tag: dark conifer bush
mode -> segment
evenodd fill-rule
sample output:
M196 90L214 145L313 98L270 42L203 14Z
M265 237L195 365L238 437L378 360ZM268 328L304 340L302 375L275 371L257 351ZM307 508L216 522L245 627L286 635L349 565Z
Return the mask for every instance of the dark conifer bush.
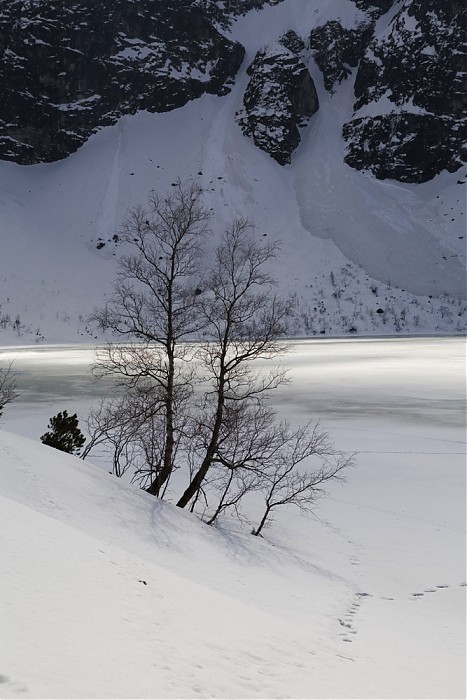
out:
M85 444L85 438L78 426L78 419L76 413L70 416L66 410L51 418L48 427L50 431L41 436L41 441L45 444L65 452L72 454L79 454L80 448Z

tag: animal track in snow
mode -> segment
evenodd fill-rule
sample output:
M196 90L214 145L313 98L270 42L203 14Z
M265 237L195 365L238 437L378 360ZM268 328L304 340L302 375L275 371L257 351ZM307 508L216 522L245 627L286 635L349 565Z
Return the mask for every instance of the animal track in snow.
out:
M355 595L355 600L349 607L343 618L338 618L338 622L343 629L340 634L340 636L343 642L350 643L354 640L351 638L357 634L357 629L354 627L355 617L361 606L361 598L372 597L371 594L363 592L357 592Z
M422 592L415 592L411 594L411 599L415 599L423 597L427 593L435 593L440 590L447 589L453 587L447 584L438 584L432 588L427 588ZM457 585L460 587L467 587L467 582L463 582Z

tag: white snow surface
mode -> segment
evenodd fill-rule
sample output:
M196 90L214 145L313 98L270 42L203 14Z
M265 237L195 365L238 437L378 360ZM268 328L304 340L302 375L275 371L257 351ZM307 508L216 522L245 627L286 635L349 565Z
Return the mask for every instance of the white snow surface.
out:
M122 247L113 241L129 208L145 202L151 188L164 193L176 179L196 178L205 189L205 202L214 211L213 230L217 234L235 217L250 217L258 235L281 241L282 255L275 270L282 292L295 300L296 310L292 335L341 335L351 331L359 334L430 333L456 333L464 330L465 296L465 186L462 172L444 173L424 185L405 185L392 181L378 181L345 165L341 127L352 115L354 74L331 95L324 90L320 72L310 58L309 68L319 93L320 108L302 131L302 140L290 166L282 167L244 136L235 120L248 79L245 71L259 49L292 29L306 40L312 27L335 17L350 28L364 16L353 3L342 0L326 3L315 0L286 0L236 20L231 35L246 47L246 58L229 95L221 97L206 95L180 109L162 114L141 113L121 118L115 126L102 128L76 153L57 163L28 166L0 162L0 343L86 342L95 336L85 322L92 309L108 296ZM378 31L385 32L391 13L378 21ZM386 316L375 315L380 307ZM316 313L321 300L325 308Z
M278 398L280 414L294 420L322 417L340 450L360 452L346 484L334 486L313 517L302 517L292 509L277 514L276 522L259 539L228 518L215 528L206 526L195 516L153 498L93 465L11 432L0 431L0 649L0 697L6 698L465 698L465 445L462 379L465 375L465 347L461 339L296 342L287 360L293 381ZM36 437L37 414L49 416L57 396L72 409L74 401L84 401L81 376L90 358L90 351L67 348L24 350L22 369L29 367L33 378L22 377L22 397L6 411L2 427L13 430L22 416L22 433ZM49 365L49 392L35 385Z

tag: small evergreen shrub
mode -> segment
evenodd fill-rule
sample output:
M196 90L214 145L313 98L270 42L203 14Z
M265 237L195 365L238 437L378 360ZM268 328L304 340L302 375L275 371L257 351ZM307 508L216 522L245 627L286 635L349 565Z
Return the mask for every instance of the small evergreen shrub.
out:
M78 419L76 413L70 416L66 410L51 418L47 427L51 430L40 437L42 443L68 453L73 454L78 454L85 442L85 438L78 426Z

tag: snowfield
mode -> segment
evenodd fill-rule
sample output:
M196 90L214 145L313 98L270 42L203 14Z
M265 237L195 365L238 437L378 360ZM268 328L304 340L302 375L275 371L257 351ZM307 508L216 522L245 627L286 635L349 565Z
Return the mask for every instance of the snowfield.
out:
M360 452L346 484L333 486L312 517L302 517L292 509L281 512L262 538L251 537L249 529L225 518L219 527L208 527L195 516L153 498L93 465L11 432L0 431L0 559L0 665L0 698L461 698L465 696L465 449L463 384L465 349L462 339L297 342L287 360L293 381L277 399L281 414L295 421L320 416L340 449ZM76 410L97 399L78 377L85 372L90 351L44 349L15 351L18 367L31 370L21 378L22 396L5 414L2 427L38 438L56 407ZM49 392L40 382L49 366Z

